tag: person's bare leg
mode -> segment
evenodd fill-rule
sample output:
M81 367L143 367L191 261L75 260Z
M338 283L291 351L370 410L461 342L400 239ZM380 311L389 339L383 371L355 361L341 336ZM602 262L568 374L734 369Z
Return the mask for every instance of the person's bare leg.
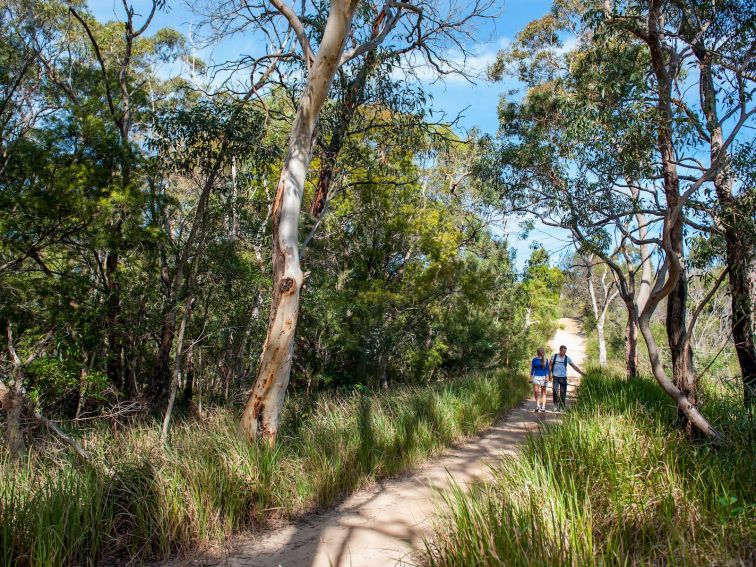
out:
M536 410L534 411L537 411L539 406L539 386L533 383L534 397L536 405Z
M546 394L547 390L546 386L542 386L540 394L541 394L541 407L545 412Z

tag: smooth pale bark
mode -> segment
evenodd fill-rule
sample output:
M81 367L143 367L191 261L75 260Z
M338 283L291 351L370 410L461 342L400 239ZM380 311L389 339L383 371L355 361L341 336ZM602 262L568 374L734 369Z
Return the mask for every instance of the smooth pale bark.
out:
M250 440L260 437L274 443L278 431L279 419L289 381L303 275L299 261L298 225L306 176L309 165L318 116L338 68L357 2L341 0L333 0L320 47L310 72L308 82L299 104L289 139L289 143L274 201L272 216L273 250L273 289L270 319L256 380L245 407L240 424L240 433Z
M717 444L722 442L721 434L712 426L700 412L697 407L682 390L675 385L666 375L659 350L650 328L650 312L641 316L639 325L648 349L652 371L657 381L665 391L676 403L679 411L686 419L688 423L694 426L701 432Z
M650 251L648 244L641 244L639 249L641 273L641 279L638 285L638 290L635 302L638 314L643 311L651 293L652 283L654 277ZM640 240L646 240L648 236L647 221L645 213L637 213L636 217L639 228L638 235Z
M607 366L607 354L605 334L604 326L605 314L602 313L597 321L597 331L599 346L599 362L601 366Z
M652 370L655 378L668 395L675 401L681 415L685 420L715 442L721 442L721 436L698 411L692 360L692 354L686 328L687 288L683 250L683 215L676 155L673 140L672 84L677 72L679 62L676 52L666 49L663 27L664 23L663 4L662 0L651 0L644 30L627 21L620 21L619 25L630 25L627 29L648 46L651 66L656 80L657 96L656 107L658 118L656 147L662 164L662 176L667 209L662 234L662 249L664 253L664 262L654 288L638 319L638 324L647 346ZM651 317L661 301L667 299L667 318L666 323L667 337L672 356L673 380L667 378L658 348L650 328Z
M606 286L606 277L608 273L608 269L605 265L601 280L603 293L603 297L600 305L597 297L593 280L593 272L592 267L588 267L588 284L592 307L596 323L598 339L599 353L599 362L601 366L607 366L607 352L605 334L605 326L606 316L611 303L618 294L616 290L612 291L613 285Z
M638 376L638 317L643 311L650 296L653 277L653 268L651 260L651 255L648 244L641 244L639 249L641 277L634 300L628 305L628 318L625 337L626 343L626 366L629 379ZM636 218L638 226L638 236L641 241L646 240L648 235L647 221L645 213L637 213ZM632 194L633 198L637 199L639 195L639 188L635 187ZM635 281L632 286L635 288Z

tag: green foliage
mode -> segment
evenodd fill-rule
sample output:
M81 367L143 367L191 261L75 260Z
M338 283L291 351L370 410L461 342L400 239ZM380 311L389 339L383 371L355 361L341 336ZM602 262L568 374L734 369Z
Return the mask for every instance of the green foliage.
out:
M527 384L522 376L500 372L477 375L427 387L409 387L375 395L356 390L350 394L291 399L284 413L280 442L275 450L247 443L236 436L237 414L220 409L203 422L187 421L173 427L170 450L163 451L159 438L159 423L116 432L105 427L88 433L84 441L96 458L93 466L77 463L64 453L43 455L35 454L21 466L4 455L0 467L0 565L45 566L87 564L128 555L132 561L163 558L187 546L221 541L233 532L263 525L274 518L290 518L334 503L375 480L404 471L446 447L480 431L527 395Z
M98 411L115 402L115 397L107 377L103 372L84 372L83 379L81 375L82 368L73 361L45 356L36 359L24 369L28 384L27 389L30 397L45 414L74 416L81 395L84 403L81 409L85 411Z
M205 97L184 77L163 78L166 63L187 58L185 38L169 28L137 37L125 76L130 88L130 131L124 135L119 69L125 53L124 22L98 22L80 5L75 6L101 47L106 78L82 24L66 15L69 6L50 0L46 42L50 60L30 74L27 95L41 107L52 109L15 138L0 176L0 317L8 319L19 342L54 331L42 361L28 370L27 388L53 417L73 417L81 393L89 411L112 395L135 397L145 394L158 362L158 346L167 316L194 298L185 341L192 346L180 378L188 400L198 391L197 403L238 404L252 379L265 332L271 284L270 211L293 114L297 85L281 86L241 102L229 93ZM316 390L355 384L422 383L500 364L513 369L531 347L525 327L529 293L512 265L508 244L493 236L484 205L488 190L467 175L477 150L446 126L426 122L428 100L420 87L394 80L389 71L397 62L381 52L356 99L355 116L336 158L331 194L322 220L303 215L301 233L314 235L304 252L303 267L307 272L293 364L292 390ZM344 98L359 85L360 61L341 69L321 119L304 201L309 202L342 115ZM11 46L8 74L21 65L26 49L10 31L4 38ZM89 381L108 373L110 392L98 383L80 387L77 371L85 367ZM26 11L19 9L12 22L35 29ZM548 325L542 313L538 341ZM13 118L23 118L21 106L13 108ZM106 97L109 88L115 112Z
M523 286L524 295L528 298L528 306L533 323L529 329L530 346L531 350L544 346L555 330L556 319L562 316L562 304L560 296L565 279L563 272L558 268L549 265L548 253L542 248L535 248L532 252L525 271Z
M754 477L754 424L733 393L717 389L705 389L707 413L728 438L727 449L694 445L675 427L675 409L655 382L647 378L627 381L617 376L603 376L594 370L582 382L579 401L560 424L531 440L521 457L506 458L494 473L494 479L466 495L460 488L448 497L449 512L428 548L430 565L551 565L666 564L685 565L747 563L753 549L756 500L753 483L742 481Z

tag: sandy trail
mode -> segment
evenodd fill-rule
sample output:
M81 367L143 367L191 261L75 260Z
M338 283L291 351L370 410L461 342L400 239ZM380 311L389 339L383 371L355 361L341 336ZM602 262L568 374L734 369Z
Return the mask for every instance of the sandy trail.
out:
M449 486L451 476L457 484L466 484L488 477L489 465L505 454L515 454L530 432L536 431L541 424L558 421L558 413L533 414L534 402L529 399L512 410L494 426L472 441L448 450L439 458L404 476L382 481L372 488L354 494L336 508L320 514L312 514L293 524L274 531L267 531L235 541L232 551L222 559L197 561L192 564L238 567L322 567L335 566L376 567L413 564L411 556L423 547L423 538L431 535L432 519L438 503L439 493ZM559 328L549 345L549 353L553 353L562 344L567 346L570 357L579 365L585 360L585 343L576 320L561 319ZM570 391L574 391L577 381L576 376L569 376Z

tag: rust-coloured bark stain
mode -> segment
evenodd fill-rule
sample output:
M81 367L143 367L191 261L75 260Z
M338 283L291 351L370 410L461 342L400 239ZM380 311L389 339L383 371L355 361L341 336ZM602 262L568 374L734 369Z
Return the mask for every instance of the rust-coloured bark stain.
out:
M290 277L282 278L282 279L279 285L279 290L281 294L285 294L290 293L295 289L295 280Z

